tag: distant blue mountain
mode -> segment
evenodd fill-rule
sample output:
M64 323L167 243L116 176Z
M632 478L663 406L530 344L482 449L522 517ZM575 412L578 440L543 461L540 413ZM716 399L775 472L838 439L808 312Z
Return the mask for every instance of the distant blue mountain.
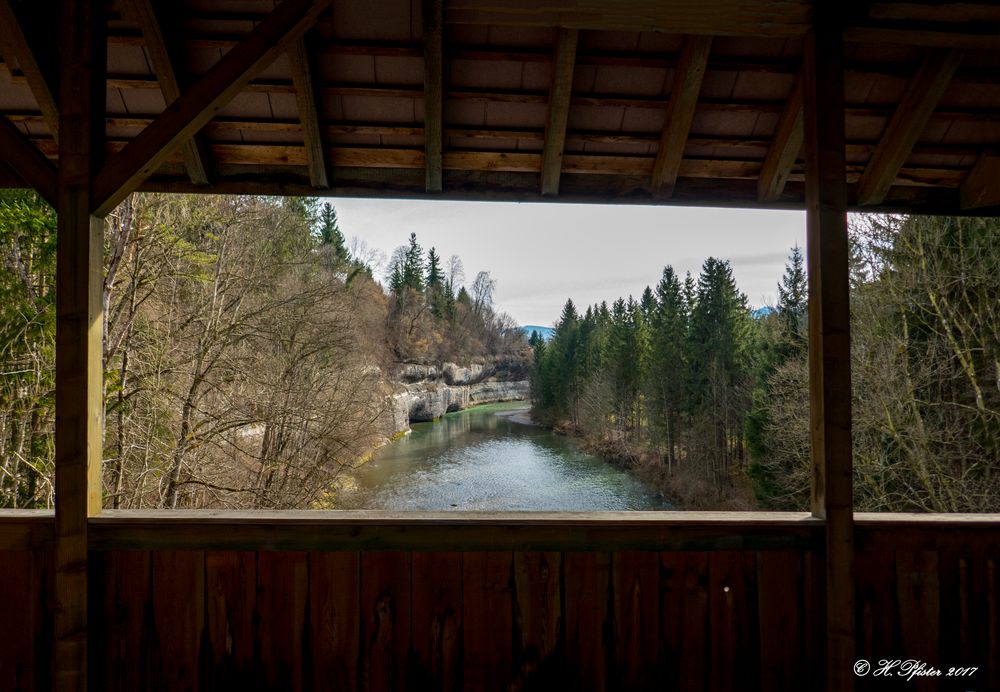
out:
M769 315L774 312L775 312L774 308L768 306L764 306L751 311L751 316L755 319L760 319Z
M538 332L542 337L545 342L550 341L553 337L555 332L554 328L534 325L526 325L521 327L522 332L530 339L532 332Z

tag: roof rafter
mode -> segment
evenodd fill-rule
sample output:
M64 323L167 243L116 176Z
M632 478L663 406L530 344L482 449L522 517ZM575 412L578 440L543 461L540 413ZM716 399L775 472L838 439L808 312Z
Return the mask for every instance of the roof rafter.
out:
M0 54L16 59L53 137L58 142L59 126L59 113L57 104L53 93L9 0L0 0L0 26L5 27L0 34Z
M541 195L558 195L565 144L579 32L575 29L559 29L556 42L552 81L548 101L548 113L544 138L541 177Z
M443 185L443 164L442 160L443 144L443 84L444 78L443 55L443 7L442 0L423 0L424 117L425 186L427 192L441 192Z
M55 165L41 153L18 128L5 117L0 116L0 150L5 152L4 163L42 196L51 206L56 207L57 201L58 175Z
M193 84L154 121L137 136L119 153L109 160L95 181L92 205L95 215L104 215L112 209L165 161L178 144L198 131L256 75L309 29L332 0L284 0L236 46L229 51L202 77Z
M181 94L180 84L174 68L175 61L171 56L162 29L151 0L122 0L122 11L128 19L139 27L147 53L165 101L169 104L177 100ZM181 146L186 172L194 185L206 185L210 183L211 157L209 148L203 136L197 133L191 139L185 140Z
M764 162L758 182L758 200L763 201L774 201L780 197L803 144L803 110L802 77L800 73L797 77L778 123L775 135Z
M977 160L965 181L960 188L960 201L962 209L967 210L1000 205L1000 155L994 152L985 152Z
M313 187L322 189L329 187L330 176L323 133L320 126L319 110L314 83L312 76L313 70L309 58L304 38L299 38L293 42L288 51L293 83L295 87L298 112L303 134L310 180Z
M687 36L675 73L658 151L651 176L651 187L654 194L668 197L672 195L696 108L702 83L707 66L712 40L712 36Z
M964 51L957 49L934 49L926 52L917 73L910 81L900 103L889 122L863 174L858 186L858 203L862 205L878 204L883 201L897 174L919 138L964 55Z
M150 60L152 68L166 103L170 104L177 100L182 92L174 66L177 61L171 55L162 28L151 0L122 0L122 11L128 20L138 26L143 38L143 43ZM209 149L203 136L197 133L192 137L181 144L185 168L193 184L198 185L206 185L210 183L211 158Z

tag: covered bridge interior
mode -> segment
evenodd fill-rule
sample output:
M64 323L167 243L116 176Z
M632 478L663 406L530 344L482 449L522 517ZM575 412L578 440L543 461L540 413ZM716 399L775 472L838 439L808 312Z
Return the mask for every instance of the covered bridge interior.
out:
M1000 516L860 515L852 510L847 210L994 215L1000 207L1000 8L988 1L812 2L805 0L183 0L0 0L0 187L32 187L58 211L55 511L0 511L0 689L848 689L886 686L853 670L857 659L918 659L938 668L977 666L971 679L924 679L927 689L1000 689ZM807 211L813 490L810 513L390 514L375 512L102 512L101 219L134 190L803 208Z

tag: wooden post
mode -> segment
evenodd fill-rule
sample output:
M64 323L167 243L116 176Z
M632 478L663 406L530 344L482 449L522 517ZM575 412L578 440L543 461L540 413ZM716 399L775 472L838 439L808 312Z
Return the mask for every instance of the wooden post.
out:
M826 676L828 690L852 690L854 686L854 616L850 332L845 141L843 39L838 23L818 9L814 31L806 38L804 50L803 92L806 165L807 253L809 285L809 344L811 424L811 452L813 469L812 514L825 519L826 637Z
M443 92L444 77L443 44L443 5L441 0L423 0L424 112L425 168L425 187L427 192L441 192L443 188Z
M87 680L87 518L101 512L102 385L102 283L103 221L91 215L91 184L96 170L95 159L103 150L106 52L104 3L97 0L63 0L60 4L60 123L58 204L56 376L55 565L55 689L60 690L86 690Z

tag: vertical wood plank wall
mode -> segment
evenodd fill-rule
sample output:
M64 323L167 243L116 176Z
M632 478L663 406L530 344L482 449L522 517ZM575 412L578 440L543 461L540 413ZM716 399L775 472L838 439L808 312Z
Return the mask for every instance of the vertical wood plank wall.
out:
M792 690L817 689L818 586L820 565L817 553L781 550L689 552L277 552L112 550L91 552L90 677L93 690L440 690L575 689ZM921 540L896 549L887 540L861 541L856 564L858 658L918 658L938 667L979 666L973 678L929 678L909 685L898 679L856 678L857 689L1000 690L1000 556L996 532L957 541L923 531ZM52 685L53 556L50 547L0 551L0 690L48 690Z

